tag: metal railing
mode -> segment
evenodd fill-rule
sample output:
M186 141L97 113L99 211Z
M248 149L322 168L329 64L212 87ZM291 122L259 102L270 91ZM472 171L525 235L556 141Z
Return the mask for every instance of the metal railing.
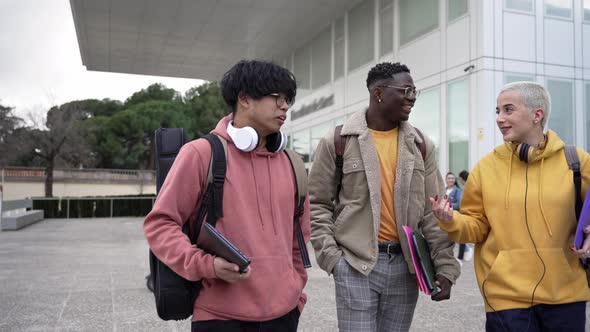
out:
M45 218L79 218L110 217L145 216L150 212L155 200L155 196L144 196L136 197L75 197L33 198L33 209L42 209L45 213Z

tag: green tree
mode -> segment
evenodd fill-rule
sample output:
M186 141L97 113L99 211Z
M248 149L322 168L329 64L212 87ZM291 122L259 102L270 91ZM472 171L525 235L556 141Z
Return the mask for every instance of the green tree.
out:
M0 105L0 165L6 165L18 157L19 146L16 144L20 141L16 139L17 134L21 132L20 128L22 128L24 124L22 119L13 114L13 108Z
M184 127L192 138L200 137L208 133L214 129L220 118L221 118L230 112L225 103L221 95L221 90L217 82L211 82L189 89L185 94L184 99L188 106L188 116L190 120L188 126Z
M174 100L168 101L153 100L134 105L116 114L103 123L105 129L100 144L100 151L111 151L110 165L115 168L146 169L154 169L154 154L155 150L153 140L155 130L161 127L181 127L188 122L186 115L186 105L180 101Z
M155 100L166 101L181 100L179 93L175 89L168 88L164 85L160 83L155 83L135 93L125 101L124 106L126 108L149 101Z
M45 124L47 129L36 128L29 130L25 135L27 148L23 150L24 155L29 154L35 157L45 169L46 178L45 183L45 197L52 197L53 191L53 172L56 166L76 166L84 164L93 164L91 151L85 139L85 134L83 130L82 121L89 118L90 114L87 107L88 101L74 101L58 106L53 107L47 112Z

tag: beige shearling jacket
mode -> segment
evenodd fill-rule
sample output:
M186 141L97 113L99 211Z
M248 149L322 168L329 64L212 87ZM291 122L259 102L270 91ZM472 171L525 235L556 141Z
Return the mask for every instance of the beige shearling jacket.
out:
M333 199L336 193L334 130L329 131L320 141L315 152L315 159L309 175L309 189L311 208L311 240L319 266L330 274L338 260L342 256L353 268L366 275L370 273L377 262L378 254L377 236L380 223L381 193L379 161L375 145L367 126L365 110L352 115L343 126L341 134L350 136L345 148L344 155L342 186L337 205ZM401 226L405 225L421 230L429 244L437 273L445 277L454 283L460 274L460 267L453 254L454 243L448 237L447 233L441 230L436 219L432 213L429 197L444 195L445 191L441 175L437 167L432 141L425 137L426 149L426 159L424 163L416 142L421 143L422 139L408 122L400 122L398 138L398 157L394 189L396 220L399 235L405 234ZM412 274L415 272L407 241L403 235L399 237L405 259Z

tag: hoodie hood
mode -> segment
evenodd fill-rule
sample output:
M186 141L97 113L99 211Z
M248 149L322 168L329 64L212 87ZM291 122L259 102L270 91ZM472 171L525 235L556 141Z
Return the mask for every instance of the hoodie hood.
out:
M547 140L545 148L541 149L536 149L533 152L532 159L527 162L530 164L535 163L547 158L555 154L560 152L565 147L565 143L557 135L554 131L548 130L546 134ZM494 149L494 153L499 157L503 159L510 159L514 158L518 161L517 147L518 145L510 142L506 142L502 145L498 146Z

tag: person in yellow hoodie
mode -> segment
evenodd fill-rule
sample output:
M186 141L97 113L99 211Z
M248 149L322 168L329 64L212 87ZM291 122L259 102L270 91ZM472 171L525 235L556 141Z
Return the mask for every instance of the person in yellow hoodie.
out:
M585 331L586 301L590 300L590 292L584 269L579 259L589 256L590 241L587 237L582 250L574 251L572 247L577 222L574 209L575 191L572 175L564 151L565 144L555 132L545 129L550 112L550 98L544 87L534 82L516 82L505 85L497 98L496 121L505 143L497 147L476 164L465 186L460 211L453 211L446 196L430 198L433 212L439 220L439 225L457 243L476 243L474 266L479 287L485 303L486 317L486 331ZM585 196L590 180L590 155L578 147L582 176L582 192Z

